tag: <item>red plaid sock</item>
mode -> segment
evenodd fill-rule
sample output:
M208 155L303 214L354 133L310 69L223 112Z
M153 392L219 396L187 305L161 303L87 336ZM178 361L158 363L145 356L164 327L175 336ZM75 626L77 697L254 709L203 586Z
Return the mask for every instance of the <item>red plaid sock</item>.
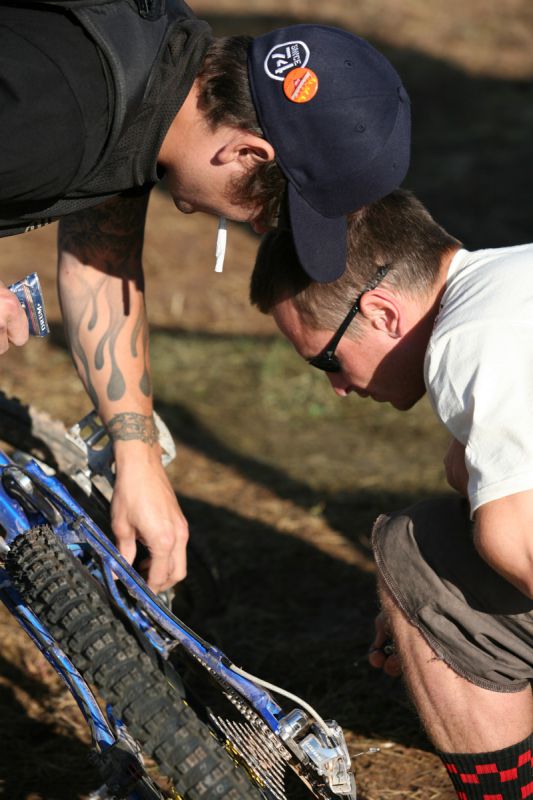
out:
M520 800L533 799L533 733L527 739L513 746L491 753L455 754L439 753L451 779L459 800Z

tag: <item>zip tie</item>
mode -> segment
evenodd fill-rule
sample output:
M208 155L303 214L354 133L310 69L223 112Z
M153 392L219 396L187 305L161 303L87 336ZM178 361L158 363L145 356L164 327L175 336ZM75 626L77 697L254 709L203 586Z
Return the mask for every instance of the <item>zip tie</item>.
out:
M225 217L221 216L219 219L216 242L215 255L216 260L215 267L215 272L222 273L226 249L227 239L227 225Z

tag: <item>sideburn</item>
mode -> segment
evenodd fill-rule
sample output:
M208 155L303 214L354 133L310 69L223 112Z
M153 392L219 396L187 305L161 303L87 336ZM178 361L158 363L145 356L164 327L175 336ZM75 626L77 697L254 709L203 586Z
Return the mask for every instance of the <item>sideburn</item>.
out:
M258 221L266 228L274 228L277 223L281 200L286 188L286 179L275 161L260 164L248 172L232 181L227 192L227 199L234 204L251 207L261 207L262 211Z

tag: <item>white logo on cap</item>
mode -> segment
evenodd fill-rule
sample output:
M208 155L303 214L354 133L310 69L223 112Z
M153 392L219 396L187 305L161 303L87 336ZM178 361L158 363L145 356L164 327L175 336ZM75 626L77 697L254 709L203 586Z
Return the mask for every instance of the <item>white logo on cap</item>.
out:
M309 59L310 53L308 46L302 41L291 41L284 43L278 44L270 50L264 61L264 68L267 75L274 80L283 81L286 74L292 69L296 67L304 67L307 63Z

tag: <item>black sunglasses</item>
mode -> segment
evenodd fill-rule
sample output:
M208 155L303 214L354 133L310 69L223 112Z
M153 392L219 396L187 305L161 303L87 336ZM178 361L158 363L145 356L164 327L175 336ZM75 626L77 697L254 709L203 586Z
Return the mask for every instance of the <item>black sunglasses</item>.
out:
M365 293L374 289L384 278L390 270L391 264L380 267L372 280L360 293L356 298L348 313L331 339L322 351L317 355L307 359L309 364L321 370L328 372L337 372L341 371L341 366L338 358L334 353L342 337L352 321L360 309L360 302L362 297Z

